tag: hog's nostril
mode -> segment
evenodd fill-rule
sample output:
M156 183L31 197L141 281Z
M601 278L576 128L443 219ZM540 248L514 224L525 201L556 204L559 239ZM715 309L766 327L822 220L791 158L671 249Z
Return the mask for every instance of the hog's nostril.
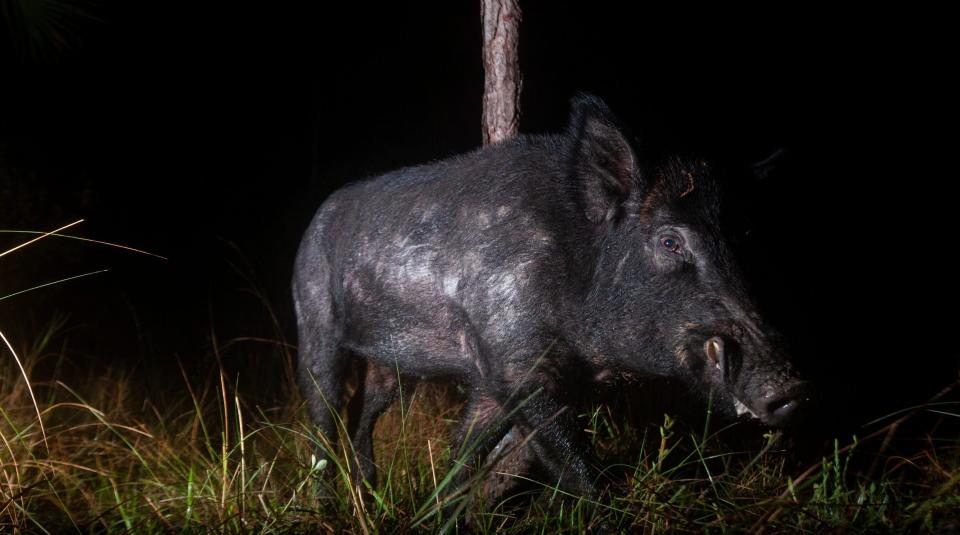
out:
M709 360L718 368L720 368L722 359L723 359L724 345L722 338L715 336L707 340L704 344L704 352Z
M790 389L785 393L767 402L765 408L767 424L778 426L782 426L786 425L797 416L797 414L802 411L797 410L809 400L805 395L805 390L799 387Z
M799 404L798 400L781 400L770 406L768 410L772 418L778 421L786 421L793 413Z

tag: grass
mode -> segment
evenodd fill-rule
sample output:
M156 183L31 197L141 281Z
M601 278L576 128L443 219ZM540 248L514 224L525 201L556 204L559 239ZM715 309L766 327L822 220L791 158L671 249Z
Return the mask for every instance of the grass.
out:
M181 373L180 386L147 392L136 374L116 367L89 368L86 377L71 368L63 350L53 348L63 322L55 322L33 347L16 348L17 359L8 351L0 368L0 530L138 532L182 530L190 532L335 532L370 533L457 528L436 515L450 455L447 436L458 415L449 390L432 384L419 387L408 410L398 403L383 417L375 436L381 483L363 491L350 485L349 442L337 447L315 434L291 383L287 385L291 403L261 408L238 388L239 376L216 365L206 375ZM477 532L580 532L600 526L630 532L686 531L855 532L956 529L960 515L960 452L956 438L931 435L908 456L865 450L876 445L909 416L937 410L944 419L958 418L956 403L942 402L891 416L869 440L835 440L823 459L809 466L792 467L778 436L770 433L741 448L731 447L743 433L741 424L693 429L667 415L659 423L637 427L600 406L583 418L596 447L609 464L606 476L613 484L597 504L576 498L533 476L519 476L521 493L503 502L473 507L471 528ZM290 349L277 343L273 349L288 359ZM317 460L315 448L331 452L328 460Z
M293 348L280 338L237 338L222 344L211 334L209 345L192 360L209 364L185 366L172 358L159 376L122 363L100 364L70 353L64 332L68 320L56 316L43 330L8 339L0 349L0 532L77 532L374 533L455 531L464 527L441 514L449 480L450 432L457 422L460 398L450 385L423 384L410 393L412 404L397 403L381 418L374 436L380 483L356 487L351 482L352 450L347 439L335 444L315 433L293 383ZM947 531L960 529L960 438L954 433L960 409L950 388L927 404L899 411L864 427L862 436L833 438L812 461L798 464L790 441L740 422L718 422L708 410L703 417L683 420L664 415L639 424L602 404L584 412L581 419L605 465L606 492L595 503L568 494L533 471L493 474L517 485L512 494L478 493L463 507L473 533L578 533L602 528L616 532L836 532ZM262 376L269 376L278 401L263 406ZM280 333L279 324L264 301L269 323Z

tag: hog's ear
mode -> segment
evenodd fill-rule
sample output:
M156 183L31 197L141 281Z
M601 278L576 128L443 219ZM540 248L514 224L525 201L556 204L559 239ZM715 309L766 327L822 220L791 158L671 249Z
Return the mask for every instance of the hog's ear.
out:
M571 167L579 200L588 218L594 222L617 218L622 209L623 203L639 185L639 173L636 155L629 141L621 129L616 119L601 99L588 95L579 95L573 99L569 133L573 141L572 163Z

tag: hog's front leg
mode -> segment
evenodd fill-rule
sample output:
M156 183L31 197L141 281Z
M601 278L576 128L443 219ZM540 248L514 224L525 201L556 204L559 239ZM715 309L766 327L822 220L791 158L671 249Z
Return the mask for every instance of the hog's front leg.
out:
M520 408L517 420L525 427L532 430L533 436L529 444L533 447L537 458L545 468L551 484L556 484L566 491L593 501L598 497L597 482L599 474L594 467L592 451L586 434L576 417L575 410L549 391L541 390L522 397L513 396L514 400L525 400Z

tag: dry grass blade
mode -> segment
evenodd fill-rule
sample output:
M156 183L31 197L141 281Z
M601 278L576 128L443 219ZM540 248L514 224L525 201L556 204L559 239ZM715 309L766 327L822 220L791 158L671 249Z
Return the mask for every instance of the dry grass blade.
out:
M99 270L52 281L2 296L0 300L1 301L26 293L46 287L81 278L107 272L108 268Z
M60 232L84 222L84 218L73 222L51 231L46 232L22 230L0 230L0 233L27 234L34 235L40 235L12 248L0 253L1 257L48 237L56 237L74 240L106 246L144 255L153 257L164 260L169 258L147 251L129 246L107 241L64 234Z
M41 236L17 247L18 248L25 246L47 236L69 239L111 247L149 256L168 261L167 257L147 251L124 245L106 241L66 234L62 234L56 231L46 232L19 230L5 230L0 232L6 233L27 234L43 234ZM8 251L2 254L7 254ZM78 222L72 224L80 223Z
M76 225L84 221L83 218L74 222L61 227L52 231L47 232L33 239L0 253L0 258L10 253L20 249L40 240L49 236L54 235L59 232Z
M49 446L39 407L27 374L16 352L2 331L0 331L0 337L13 356L16 363L24 379L36 413L44 444L49 454Z

